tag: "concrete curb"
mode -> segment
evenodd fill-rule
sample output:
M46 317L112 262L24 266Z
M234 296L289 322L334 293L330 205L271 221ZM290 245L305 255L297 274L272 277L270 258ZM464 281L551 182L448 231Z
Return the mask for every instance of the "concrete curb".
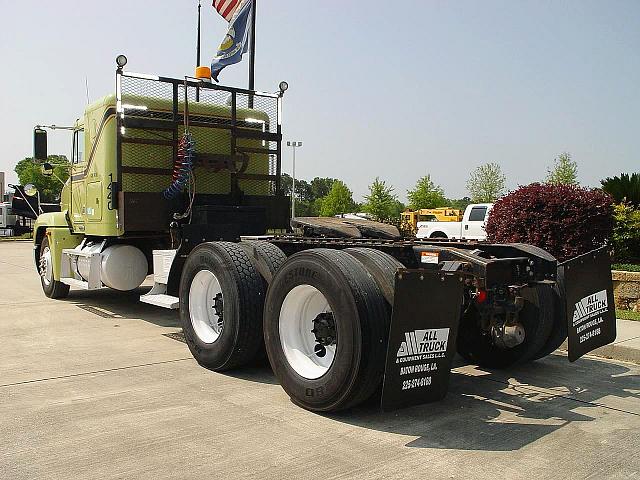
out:
M640 364L640 350L633 348L622 346L618 344L609 344L588 353L591 355L613 360L616 360ZM562 351L566 353L568 349L567 341L565 341L558 350Z

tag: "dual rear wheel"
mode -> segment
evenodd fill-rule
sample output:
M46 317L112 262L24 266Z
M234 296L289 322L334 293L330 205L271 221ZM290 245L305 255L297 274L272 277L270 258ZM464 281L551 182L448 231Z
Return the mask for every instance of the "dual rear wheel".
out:
M334 411L344 409L362 402L370 397L380 385L384 370L390 310L377 283L360 261L345 251L322 249L311 249L293 255L278 272L270 285L265 303L264 322L265 345L274 373L293 402L307 409L317 411Z
M295 403L307 409L318 411L336 411L360 403L370 397L378 388L382 379L391 309L381 290L391 290L395 270L389 267L392 258L385 264L377 251L368 252L378 266L376 280L356 256L365 259L368 248L353 252L324 249L307 250L291 256L288 260L276 246L261 242L243 244L215 242L200 245L190 254L184 266L180 286L180 315L187 345L199 364L216 371L225 371L250 362L259 354L263 338L272 368L281 385Z
M252 362L264 346L275 375L294 403L312 411L336 411L354 406L372 396L379 388L383 376L396 270L403 265L388 254L372 249L358 248L341 250L317 249L304 250L287 258L277 246L260 241L243 243L216 242L203 244L194 249L185 263L180 284L180 313L186 342L199 364L216 371L224 371ZM563 335L552 335L558 329L552 289L546 286L524 289L525 305L519 318L525 330L525 342L514 348L498 349L480 329L478 320L472 309L465 312L461 321L457 345L459 353L467 359L480 365L499 368L540 358L556 345Z
M193 356L202 366L217 371L223 371L235 368L250 362L260 350L263 340L262 315L265 293L265 284L244 249L234 242L211 242L201 244L193 250L187 259L183 268L179 290L181 321L186 342Z

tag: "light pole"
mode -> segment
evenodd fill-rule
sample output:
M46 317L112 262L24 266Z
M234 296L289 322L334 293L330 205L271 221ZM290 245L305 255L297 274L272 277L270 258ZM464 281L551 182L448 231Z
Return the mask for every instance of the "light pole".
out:
M296 147L302 147L302 141L287 141L287 146L292 147L293 151L293 156L292 179L292 219L295 218L295 171Z

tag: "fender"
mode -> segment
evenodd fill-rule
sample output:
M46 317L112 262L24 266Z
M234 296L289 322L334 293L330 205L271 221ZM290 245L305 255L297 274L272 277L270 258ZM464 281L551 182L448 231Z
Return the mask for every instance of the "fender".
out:
M49 239L52 257L53 275L55 280L60 280L60 266L62 249L67 248L73 248L80 244L85 235L81 234L74 234L71 230L67 221L67 211L62 212L50 212L39 215L34 225L34 262L37 270L39 264L40 246L46 234Z
M68 211L65 210L60 212L49 212L41 214L38 216L34 224L34 232L38 230L38 228L43 227L63 227L70 228L67 218Z

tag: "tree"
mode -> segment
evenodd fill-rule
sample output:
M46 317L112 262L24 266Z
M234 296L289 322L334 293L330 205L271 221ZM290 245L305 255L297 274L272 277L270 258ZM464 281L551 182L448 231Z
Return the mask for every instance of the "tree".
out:
M397 208L398 204L397 197L393 192L393 187L387 186L385 182L376 177L373 183L369 185L369 194L365 196L365 203L362 209L367 213L371 214L376 220L385 220L399 215Z
M611 239L611 244L613 247L614 260L619 263L636 263L640 262L640 209L635 209L630 204L624 203L613 205L614 213L613 215L614 221L613 233Z
M471 174L466 185L471 197L472 202L479 203L484 203L493 202L505 193L505 188L506 178L502 171L500 166L496 163L487 163L476 168Z
M60 193L63 185L60 181L65 182L69 176L69 162L65 155L49 155L46 160L54 166L54 176L48 177L43 175L41 165L41 163L35 163L31 157L25 158L17 163L14 170L18 177L21 185L33 184L38 190L40 194L40 198L42 202L57 202L60 198ZM56 176L60 179L59 181Z
M296 201L306 201L308 202L313 200L312 189L310 184L306 180L300 179L296 179L295 183L296 185ZM292 192L292 186L293 180L291 176L285 173L281 176L281 184L283 191L285 195L290 196Z
M296 216L311 216L315 215L313 205L314 207L314 200L312 193L311 185L306 180L300 179L296 179L296 191L295 212ZM283 173L281 179L281 184L284 195L291 196L293 179L290 175Z
M405 204L399 200L397 198L394 202L394 207L393 213L394 211L394 217L400 217L400 214L407 208Z
M616 203L629 203L637 208L640 207L640 173L634 173L631 175L623 173L619 176L609 177L601 181L602 187L603 190L612 196Z
M320 203L320 214L323 216L334 216L338 214L342 214L351 212L355 210L355 203L353 199L351 190L347 187L345 183L339 180L335 180L330 190Z
M443 189L439 186L434 184L429 175L426 175L418 180L413 190L408 190L407 195L409 202L408 206L413 210L416 210L426 208L435 208L443 206L446 206L447 201L444 195Z
M467 196L464 197L460 199L450 199L447 201L448 205L449 206L456 209L465 210L468 205L472 203L471 198Z
M547 170L548 173L546 183L554 185L578 185L577 176L577 162L571 160L571 155L567 152L563 152L554 160L554 164L552 168Z
M286 196L290 196L292 191L292 177L286 173L283 173L281 177L281 187L283 191L283 192Z
M316 177L310 182L311 192L314 200L322 198L328 195L336 179L327 177L323 178L319 177Z

